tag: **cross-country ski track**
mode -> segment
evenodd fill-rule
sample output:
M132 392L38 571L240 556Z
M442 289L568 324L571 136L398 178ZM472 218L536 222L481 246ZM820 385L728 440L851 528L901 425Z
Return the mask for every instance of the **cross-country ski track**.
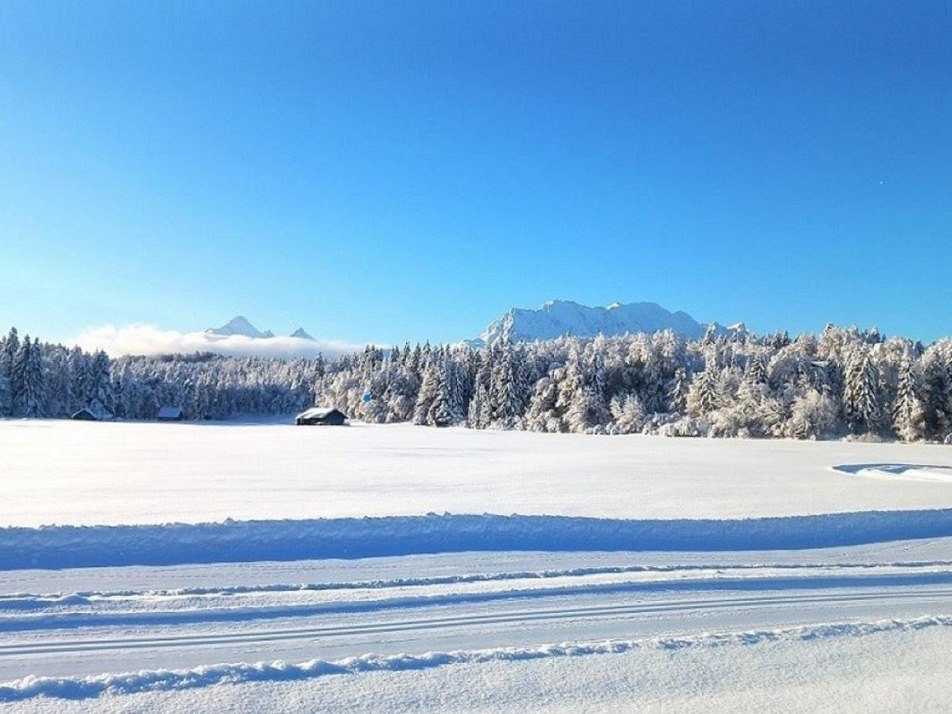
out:
M256 661L339 662L372 654L378 657L416 656L432 652L500 652L549 644L608 640L636 645L713 633L761 633L750 641L781 637L797 628L814 628L818 636L849 636L882 629L882 623L925 623L946 628L952 620L952 564L929 558L952 544L944 539L900 543L907 559L870 561L871 545L826 551L735 553L724 563L707 553L681 554L666 565L639 562L639 553L575 553L576 567L530 570L527 566L545 564L547 553L509 554L509 565L525 566L516 571L486 572L487 557L463 553L454 560L465 569L448 572L450 557L410 556L380 560L376 580L373 559L363 562L356 579L294 584L258 582L270 574L304 571L310 575L339 574L341 563L304 563L185 566L138 570L149 586L178 581L181 575L206 582L197 588L48 591L67 579L72 585L119 582L125 568L88 569L83 571L22 571L13 583L18 590L0 595L0 679L9 682L0 692L0 701L14 702L66 693L62 678L78 683L122 666L123 671L138 672L191 669L211 664ZM39 674L49 678L47 690L29 677ZM74 691L101 697L105 691L81 688ZM830 624L855 624L854 628L821 629ZM399 566L403 577L387 578ZM565 565L564 554L553 565ZM235 584L242 577L252 585ZM313 670L314 678L329 672Z

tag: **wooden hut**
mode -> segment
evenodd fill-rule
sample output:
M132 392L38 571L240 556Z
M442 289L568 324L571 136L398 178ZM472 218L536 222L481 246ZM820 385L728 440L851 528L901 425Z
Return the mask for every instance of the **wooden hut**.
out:
M314 407L298 414L295 419L295 425L344 425L348 417L342 412L336 408L322 407Z
M157 416L157 420L161 422L167 422L182 421L184 418L184 413L182 407L172 406L164 406L159 409Z
M98 421L101 419L88 408L82 408L72 414L70 418L74 420L91 421Z

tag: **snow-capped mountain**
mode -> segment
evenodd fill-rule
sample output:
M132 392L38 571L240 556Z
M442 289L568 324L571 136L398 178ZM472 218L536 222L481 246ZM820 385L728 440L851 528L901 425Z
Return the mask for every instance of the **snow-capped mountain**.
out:
M222 326L217 328L209 328L204 331L206 335L217 337L242 336L257 339L273 338L275 335L271 330L260 331L244 316L238 315ZM300 326L290 337L311 340L315 339Z
M205 330L206 334L222 336L232 336L237 335L254 338L270 337L274 335L270 331L264 332L259 331L245 316L238 315L222 326L217 328L209 328Z
M646 302L626 304L614 303L604 307L591 307L568 301L553 300L546 303L538 310L514 308L490 324L478 339L468 342L474 346L492 344L500 340L515 341L528 341L552 339L567 335L581 337L592 337L599 334L614 335L643 332L648 333L669 329L682 336L693 339L703 336L709 326L697 321L683 311L672 312L654 303ZM725 332L729 330L716 323L712 323L718 332Z

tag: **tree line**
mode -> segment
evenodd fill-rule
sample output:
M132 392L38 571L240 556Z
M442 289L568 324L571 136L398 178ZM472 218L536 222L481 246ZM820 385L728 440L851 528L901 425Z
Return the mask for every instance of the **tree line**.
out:
M465 345L407 345L386 350L374 346L336 360L239 358L205 354L109 358L104 352L91 353L20 337L14 328L0 343L0 417L65 417L84 407L103 417L150 420L162 405L181 406L190 419L224 419L245 414L287 414L315 405L336 406L353 418L375 423L413 422L420 425L617 434L646 433L679 436L821 439L854 436L940 442L952 432L952 339L926 345L903 338L886 338L877 331L827 326L820 335L804 334L792 339L785 332L761 337L747 332L718 335L712 330L699 340L686 340L669 331L609 337L559 339L528 343L499 342L477 350Z

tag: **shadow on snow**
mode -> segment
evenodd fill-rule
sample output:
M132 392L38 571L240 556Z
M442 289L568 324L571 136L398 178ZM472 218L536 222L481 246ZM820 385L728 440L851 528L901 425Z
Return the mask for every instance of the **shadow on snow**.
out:
M0 570L255 561L282 561L334 558L340 559L476 551L702 551L793 550L857 545L869 543L952 536L952 509L934 510L879 511L727 520L702 519L632 520L536 515L441 515L295 520L251 521L194 524L18 527L0 528Z
M833 470L850 474L857 474L863 471L872 470L897 475L901 475L909 471L919 471L923 470L947 472L952 478L952 466L946 465L913 464L907 463L863 463L861 464L847 464L832 466Z

